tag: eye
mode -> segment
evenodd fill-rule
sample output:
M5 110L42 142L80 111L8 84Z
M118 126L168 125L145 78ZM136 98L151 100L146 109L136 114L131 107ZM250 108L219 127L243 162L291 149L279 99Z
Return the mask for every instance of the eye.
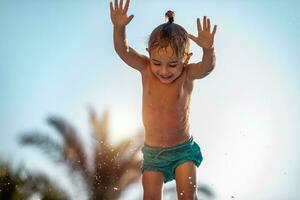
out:
M159 63L153 63L154 65L159 66L161 64Z
M170 67L176 67L178 65L176 64L169 64Z

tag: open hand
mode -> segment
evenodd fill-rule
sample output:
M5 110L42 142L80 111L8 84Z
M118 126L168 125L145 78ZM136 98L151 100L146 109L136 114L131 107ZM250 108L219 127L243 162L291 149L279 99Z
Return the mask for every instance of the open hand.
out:
M130 0L127 0L125 5L123 9L123 0L120 0L120 4L118 6L118 0L114 0L114 8L111 0L110 5L110 9L111 19L114 26L125 26L131 21L134 16L134 15L127 16L128 7L129 7Z
M215 24L212 32L211 34L210 20L208 17L207 19L205 15L203 18L203 30L201 26L200 20L201 19L197 18L197 23L198 35L197 37L193 35L189 34L188 35L189 38L191 39L200 46L207 49L213 48L214 38L217 28L217 27Z

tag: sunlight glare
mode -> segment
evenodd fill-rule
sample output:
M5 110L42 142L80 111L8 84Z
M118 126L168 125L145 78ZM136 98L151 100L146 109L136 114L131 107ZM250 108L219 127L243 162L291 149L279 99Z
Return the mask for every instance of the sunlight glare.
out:
M111 110L110 119L110 130L112 135L111 140L112 138L112 142L116 142L128 137L133 137L133 135L137 133L141 126L140 123L139 114L136 110L132 110L124 108L114 108Z

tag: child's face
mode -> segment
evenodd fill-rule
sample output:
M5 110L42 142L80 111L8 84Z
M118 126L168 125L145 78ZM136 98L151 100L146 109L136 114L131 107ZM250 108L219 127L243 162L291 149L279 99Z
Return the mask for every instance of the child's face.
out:
M150 67L153 73L161 82L165 84L169 84L171 83L177 78L181 75L183 67L184 67L184 60L182 57L178 57L174 51L169 45L167 48L162 48L158 49L158 48L153 49L150 53Z

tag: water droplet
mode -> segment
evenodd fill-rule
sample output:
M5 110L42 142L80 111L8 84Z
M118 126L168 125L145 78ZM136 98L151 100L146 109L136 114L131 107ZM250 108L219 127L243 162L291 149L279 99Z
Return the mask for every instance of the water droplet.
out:
M183 194L181 191L180 195L182 196Z
M119 190L120 189L116 187L112 188L115 190Z
M194 188L196 188L196 185L194 185Z
M189 179L193 178L189 176L188 179Z
M192 184L192 182L189 183Z

